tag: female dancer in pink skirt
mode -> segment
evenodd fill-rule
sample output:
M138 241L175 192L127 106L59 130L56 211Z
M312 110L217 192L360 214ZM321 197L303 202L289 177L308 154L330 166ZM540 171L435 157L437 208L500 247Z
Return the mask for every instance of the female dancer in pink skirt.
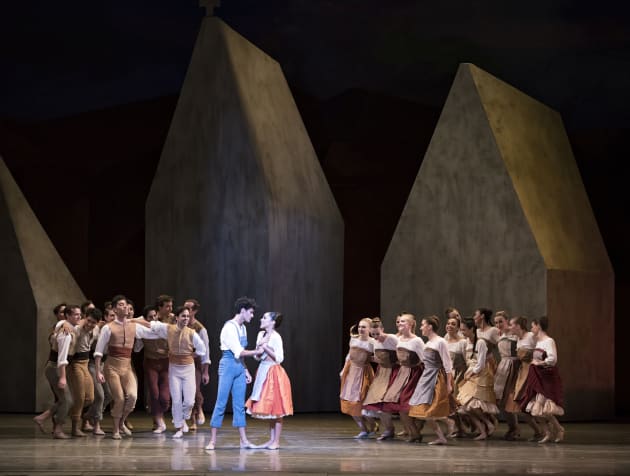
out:
M374 349L374 339L369 336L372 322L370 318L362 318L358 324L356 335L354 332L355 326L351 327L349 348L344 367L340 374L341 379L340 394L340 404L342 413L352 416L361 431L354 437L360 440L374 435L375 423L373 417L362 415L362 406L369 387L374 377L374 372L371 365Z
M283 343L281 336L276 330L282 322L283 314L276 312L267 312L262 316L260 326L262 330L257 336L257 349L262 349L264 353L254 358L260 361L253 387L251 396L246 403L247 413L256 418L269 420L270 440L257 447L273 450L279 449L283 421L283 417L293 414L291 386L289 379L281 364L284 360Z

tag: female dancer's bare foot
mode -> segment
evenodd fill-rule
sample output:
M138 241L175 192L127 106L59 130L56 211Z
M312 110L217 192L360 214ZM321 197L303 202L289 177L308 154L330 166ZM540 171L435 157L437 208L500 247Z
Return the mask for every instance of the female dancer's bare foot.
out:
M486 432L482 432L476 437L472 439L475 441L479 441L486 440L488 436Z
M266 449L273 444L273 442L272 440L268 440L268 441L262 444L258 445L253 445L252 448L259 449Z

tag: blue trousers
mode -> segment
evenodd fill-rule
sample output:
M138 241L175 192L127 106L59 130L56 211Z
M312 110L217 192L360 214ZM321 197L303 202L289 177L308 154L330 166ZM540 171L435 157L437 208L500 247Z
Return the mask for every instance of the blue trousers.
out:
M245 369L240 360L236 359L231 351L224 351L221 359L219 363L217 397L210 423L210 426L214 428L221 428L229 396L231 393L232 400L233 418L232 427L246 427L245 410L245 403L246 381Z

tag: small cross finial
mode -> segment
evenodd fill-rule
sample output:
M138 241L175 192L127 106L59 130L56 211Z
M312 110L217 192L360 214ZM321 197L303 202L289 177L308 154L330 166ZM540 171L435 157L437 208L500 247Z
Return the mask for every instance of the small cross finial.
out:
M205 7L206 9L206 16L214 16L214 9L221 6L220 5L221 1L219 0L200 0L199 3L200 7Z

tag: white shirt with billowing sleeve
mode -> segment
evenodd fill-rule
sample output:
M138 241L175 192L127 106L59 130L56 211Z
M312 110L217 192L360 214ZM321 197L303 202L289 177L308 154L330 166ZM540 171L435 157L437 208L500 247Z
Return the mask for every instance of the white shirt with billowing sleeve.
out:
M476 343L476 363L472 369L473 374L479 374L484 368L486 364L487 350L487 345L484 339L478 339ZM474 359L475 355L473 355L473 346L472 342L469 342L467 348L467 349L470 354L469 358Z
M277 364L281 364L284 360L283 343L282 339L279 333L274 331L271 335L268 343L268 347L272 348L275 355L275 360L273 361ZM265 330L258 333L256 344L259 346L265 335ZM260 361L261 360L267 359L272 360L268 354L265 353L261 355Z
M544 362L546 366L555 366L558 360L557 355L557 351L555 342L553 338L547 336L541 340L538 340L536 344L536 348L544 350L546 352L547 356Z
M204 328L199 331L199 335L201 338L205 346L206 352L204 356L202 356L202 359L201 364L206 364L210 365L211 363L210 354L209 339L207 331L205 328Z
M159 338L166 339L168 338L168 327L173 324L168 324L158 321L151 321L150 323L151 329ZM193 331L193 345L195 349L195 353L201 357L204 357L206 354L206 349L205 345L203 341L198 334L199 333Z
M117 319L102 327L95 350L94 355L96 357L102 357L106 352L111 335L110 325L123 325ZM155 339L160 338L152 330L144 327L136 323L135 328L135 338L140 339Z
M499 330L493 326L487 327L485 331L483 331L480 329L476 329L478 339L484 339L493 344L497 344L501 335Z
M240 343L240 336L247 336L247 332L245 326L241 324L240 326L233 320L229 320L224 325L220 334L220 348L222 351L229 350L233 353L236 359L240 358L240 354L244 349Z
M419 337L414 334L410 339L404 340L399 337L397 345L397 348L403 348L408 350L417 354L418 358L422 359L422 355L424 351L425 344L423 340Z
M517 350L522 348L535 350L536 344L535 338L531 332L526 332L523 336L523 337L517 340Z
M62 331L59 331L56 336L57 343L58 347L58 353L57 368L67 366L69 362L68 359L68 353L72 339L71 335Z
M451 361L448 345L445 339L439 336L432 340L428 340L425 345L425 348L430 348L439 353L445 373L452 373L452 359Z

